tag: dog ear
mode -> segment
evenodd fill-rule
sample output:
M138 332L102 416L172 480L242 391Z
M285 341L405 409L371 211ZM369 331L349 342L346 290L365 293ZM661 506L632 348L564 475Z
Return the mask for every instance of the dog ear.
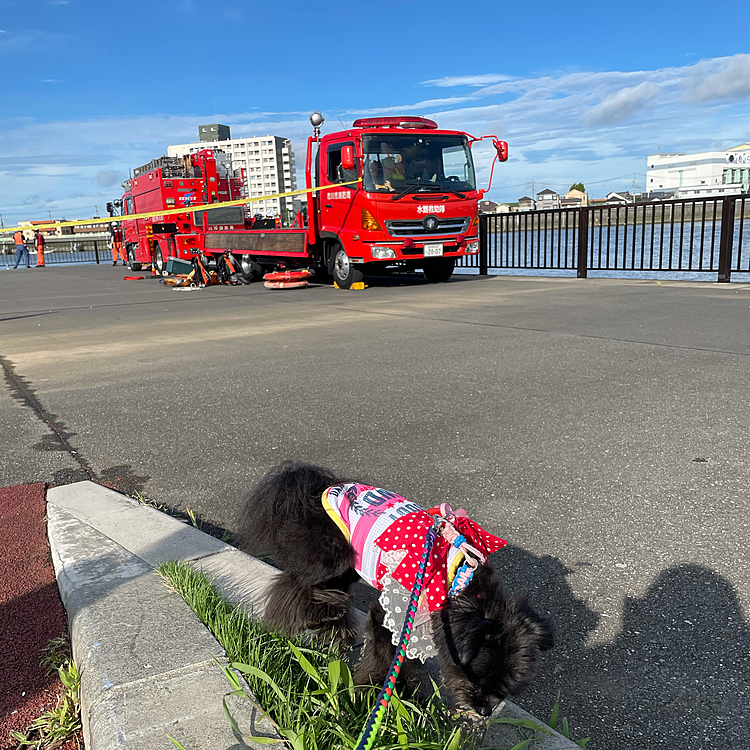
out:
M463 667L470 663L485 640L492 627L492 623L487 620L478 614L470 614L462 618L464 621L460 634L456 633L455 644L458 661Z
M448 603L443 615L444 629L447 641L451 644L454 659L462 666L466 666L474 657L482 644L494 629L494 623L485 615L492 588L487 585L492 576L480 566L468 587Z

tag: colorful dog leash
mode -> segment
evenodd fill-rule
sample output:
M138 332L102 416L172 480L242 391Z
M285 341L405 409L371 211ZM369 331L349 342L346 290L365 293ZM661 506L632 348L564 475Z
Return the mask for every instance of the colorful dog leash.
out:
M452 522L456 517L450 505L444 502L440 507L439 514L432 512L435 518L434 524L426 533L422 557L418 569L406 613L404 624L395 655L384 684L373 709L360 735L355 750L371 750L385 715L406 656L407 647L410 639L430 553L439 532L448 542L463 552L465 561L455 576L449 595L454 597L468 585L478 565L486 562L486 558L459 533Z
M436 519L435 524L426 532L423 552L407 609L404 624L395 656L392 663L387 677L373 709L361 733L356 746L356 750L371 750L379 729L382 723L396 683L406 656L406 650L410 639L430 553L443 520Z

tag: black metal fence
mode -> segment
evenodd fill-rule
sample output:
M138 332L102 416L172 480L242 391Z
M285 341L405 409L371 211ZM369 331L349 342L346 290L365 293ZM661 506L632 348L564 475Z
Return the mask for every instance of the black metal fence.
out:
M732 273L750 273L750 195L737 195L717 199L705 198L499 214L480 215L480 255L463 257L457 266L477 269L481 275L492 270L517 269L561 275L574 272L582 279L590 272L606 271L619 276L666 272L677 274L685 272L715 274L719 282L730 282Z
M77 263L97 263L111 261L111 252L107 247L106 238L84 238L70 236L62 237L47 237L44 252L45 265L55 265ZM0 240L0 268L12 268L15 264L16 245L11 238ZM36 253L30 242L27 246L31 265L36 265Z

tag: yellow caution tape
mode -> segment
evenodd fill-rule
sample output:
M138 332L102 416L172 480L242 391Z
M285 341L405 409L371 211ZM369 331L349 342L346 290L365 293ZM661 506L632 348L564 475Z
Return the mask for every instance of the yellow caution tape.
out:
M263 196L255 198L246 198L218 203L207 204L148 212L107 217L41 224L30 226L19 226L0 229L0 234L20 231L35 230L97 224L106 224L137 219L168 216L189 213L223 207L244 205L249 203L316 192L321 190L341 187L361 183L361 179L347 182L302 189L289 192Z

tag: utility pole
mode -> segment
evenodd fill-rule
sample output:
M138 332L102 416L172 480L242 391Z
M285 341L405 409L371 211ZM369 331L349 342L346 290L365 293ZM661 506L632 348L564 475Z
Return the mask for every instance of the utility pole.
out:
M4 223L3 218L1 213L0 215L0 228L4 229Z
M52 222L51 211L52 210L48 210L48 213L50 222Z

